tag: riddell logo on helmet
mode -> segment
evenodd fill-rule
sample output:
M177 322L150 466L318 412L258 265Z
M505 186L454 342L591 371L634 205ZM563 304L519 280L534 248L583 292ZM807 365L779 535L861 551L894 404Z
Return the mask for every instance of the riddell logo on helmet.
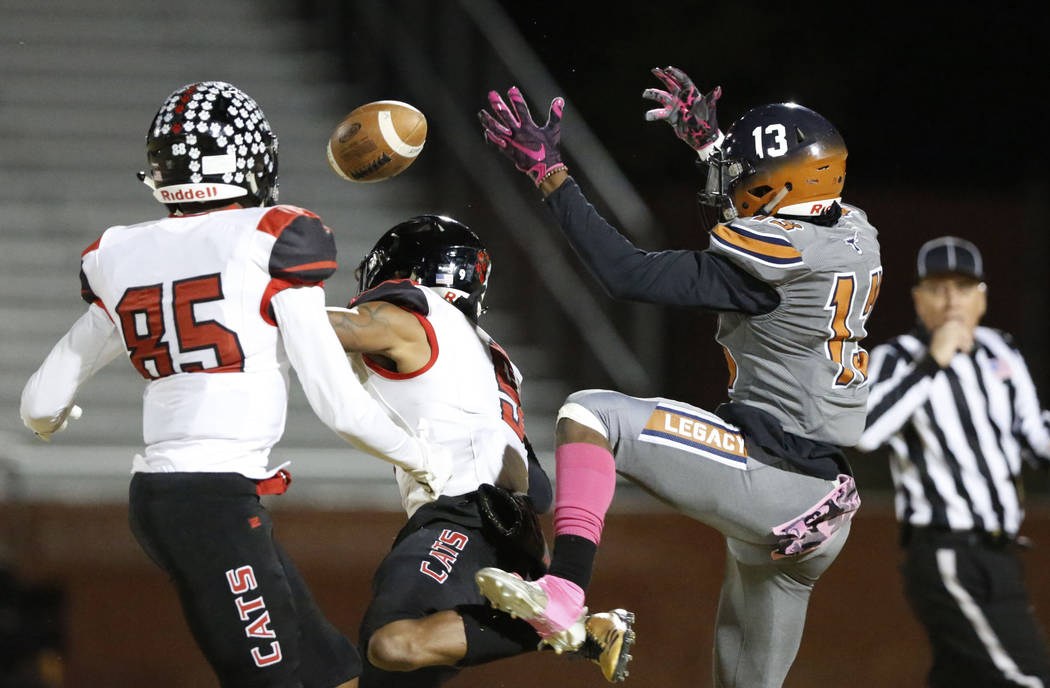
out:
M181 188L173 192L166 189L158 190L162 201L167 202L197 201L220 198L218 188L214 186L205 186L207 187L187 188Z
M206 183L197 183L175 184L153 190L153 194L155 199L162 203L170 204L183 203L204 203L210 201L235 198L247 195L249 191L243 187L230 184Z

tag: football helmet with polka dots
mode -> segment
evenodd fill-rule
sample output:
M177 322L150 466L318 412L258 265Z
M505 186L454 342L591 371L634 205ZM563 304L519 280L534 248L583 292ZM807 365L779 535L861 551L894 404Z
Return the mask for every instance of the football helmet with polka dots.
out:
M257 103L245 93L228 83L219 81L205 81L186 85L176 90L164 101L153 120L146 135L148 170L138 173L158 201L177 211L189 204L212 206L216 201L237 200L244 206L267 206L276 204L278 195L278 139Z

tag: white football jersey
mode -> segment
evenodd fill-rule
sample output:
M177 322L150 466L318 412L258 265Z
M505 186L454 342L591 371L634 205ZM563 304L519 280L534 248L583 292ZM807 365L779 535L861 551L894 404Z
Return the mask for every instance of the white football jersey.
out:
M143 431L146 455L136 457L133 470L148 472L188 471L237 472L251 478L267 477L268 453L284 432L288 390L288 367L270 299L287 287L317 285L336 270L333 233L312 213L289 205L267 208L229 209L188 216L170 217L134 225L111 227L83 253L81 278L83 299L103 307L122 337L130 362L148 382L143 399Z
M366 389L396 416L432 443L445 446L452 451L453 474L441 494L453 496L474 491L483 483L496 484L514 491L526 492L528 488L528 463L524 440L524 421L520 403L521 375L502 348L457 309L432 290L407 280L397 280L383 283L355 299L351 307L370 301L383 301L395 304L415 314L426 331L430 343L431 359L420 370L406 374L389 371L365 356L361 357L368 370ZM411 513L418 501L412 491L420 488L398 468L398 481L406 509Z

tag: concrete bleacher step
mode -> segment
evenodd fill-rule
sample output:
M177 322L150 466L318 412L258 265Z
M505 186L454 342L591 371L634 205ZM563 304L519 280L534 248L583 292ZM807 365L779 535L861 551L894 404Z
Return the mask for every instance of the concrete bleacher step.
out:
M84 136L85 131L107 132L98 139L104 144L115 140L114 134L119 134L122 142L130 138L140 145L156 109L172 89L167 89L155 96L156 105L144 108L141 100L138 108L130 109L104 103L78 104L70 110L46 108L34 103L8 103L3 107L4 116L0 126L1 131L18 131L24 137L38 136L45 139L66 136L82 141L82 145L92 140ZM304 137L297 139L299 132L330 131L339 122L330 118L328 112L302 112L275 107L260 96L257 101L279 134L281 119L296 118L295 126L288 128L288 136L281 136L282 142L286 139L299 145L306 142ZM79 160L72 152L64 160L66 164L77 163L92 164L93 160ZM327 139L319 140L322 148Z
M5 106L3 120L0 124L0 134L19 132L17 137L5 135L5 145L0 151L0 165L22 169L52 171L59 173L76 171L94 174L107 169L119 170L144 165L144 141L146 130L154 111L134 113L130 116L117 110L78 110L77 115L82 124L108 133L87 138L80 134L66 130L68 114L56 113L46 116L38 115L39 105ZM297 118L296 125L289 134L280 136L281 155L292 164L318 159L323 163L328 135L340 118L315 115L308 118ZM280 120L267 114L268 118L280 134ZM314 172L332 174L324 167L313 165Z
M145 3L134 3L132 12L121 12L119 0L109 5L85 2L83 13L71 14L64 11L64 3L53 3L50 8L40 0L30 3L6 0L0 3L6 21L0 25L0 38L4 45L25 49L40 45L79 46L86 45L156 46L159 38L164 42L165 34L185 49L213 49L215 38L221 38L227 50L239 49L254 52L258 44L254 31L265 20L237 13L223 14L223 3L210 3L218 7L208 8L211 19L236 19L238 30L231 31L228 21L199 23L190 32L176 25L158 27L158 19L163 19L153 6ZM267 20L266 33L278 46L293 46L300 29L293 23L284 24ZM55 12L64 12L61 22L53 21ZM32 24L34 29L30 38L25 29L27 24ZM191 9L194 2L183 2L178 6Z
M39 106L109 107L118 110L129 109L149 118L166 95L184 83L178 80L179 75L160 78L153 72L123 76L117 83L58 72L46 75L49 89L39 90L40 80L45 76L31 73L7 73L4 79L5 91L10 94L18 93L18 103ZM297 86L294 98L272 98L259 95L257 99L267 116L288 117L300 113L311 114L332 112L341 113L351 93L337 75L312 74L308 83L302 83ZM233 84L256 98L256 93L273 94L273 82L265 77L244 77L237 74ZM148 120L138 126L144 134ZM207 69L204 74L210 76L215 70Z
M15 461L30 499L125 500L131 455L141 450L141 398L145 382L119 357L84 385L78 396L86 414L50 445L39 443L22 426L17 411L21 389L55 342L86 309L79 297L79 253L107 227L161 216L165 213L133 175L144 166L144 135L159 103L177 86L204 78L228 80L256 98L280 137L281 201L314 209L336 232L341 270L325 284L331 305L342 304L357 291L352 269L381 232L410 215L433 211L425 177L404 176L387 184L354 185L340 180L327 169L323 147L334 125L355 106L373 98L345 83L337 61L314 49L308 33L290 17L269 13L279 2L186 0L175 5L123 0L0 0L0 63L5 66L0 107L0 203L4 208L0 223L4 243L0 263L5 279L5 302L0 311L0 437L0 457ZM389 466L351 448L314 416L297 382L293 380L286 433L274 452L275 459L295 458L298 498L310 503L336 502L398 507ZM511 311L489 313L482 324L508 349L526 377L523 399L530 439L547 462L553 447L553 416L568 390L552 376L551 360Z
M147 74L157 66L146 59L128 59L128 46L109 43L92 44L92 50L79 52L77 61L70 62L67 56L52 50L38 50L37 44L0 47L0 57L8 70L31 74L61 72L68 74L104 74L111 76ZM309 70L323 71L327 65L324 53L296 53L297 59L289 60L279 51L223 52L221 62L217 62L212 51L195 49L190 45L179 55L179 69L185 73L239 74L241 79L294 81L302 76L304 66Z
M141 3L130 0L83 1L73 2L66 0L35 0L31 3L25 3L20 0L0 0L0 9L7 11L19 11L24 15L35 15L44 20L54 20L58 14L63 17L94 16L122 20L129 16L137 16L155 21L150 25L153 30L163 30L167 27L175 31L186 28L186 23L206 25L221 20L251 21L252 17L265 18L264 10L254 14L248 10L252 9L252 4L244 1L217 3L206 0L185 0L179 4ZM177 20L173 26L167 20Z

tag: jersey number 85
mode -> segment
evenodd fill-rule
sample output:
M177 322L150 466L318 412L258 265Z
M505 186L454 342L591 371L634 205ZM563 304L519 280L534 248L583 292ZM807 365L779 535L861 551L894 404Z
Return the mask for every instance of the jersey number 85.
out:
M216 273L188 278L170 283L128 288L124 293L116 307L120 327L132 363L142 376L148 379L156 379L182 372L241 372L244 368L244 354L237 334L216 321L198 319L194 309L197 304L223 300L223 294L220 274ZM173 358L169 344L163 340L166 330L163 308L165 290L170 290L175 333L174 340L179 353L213 351L214 361L177 361Z

